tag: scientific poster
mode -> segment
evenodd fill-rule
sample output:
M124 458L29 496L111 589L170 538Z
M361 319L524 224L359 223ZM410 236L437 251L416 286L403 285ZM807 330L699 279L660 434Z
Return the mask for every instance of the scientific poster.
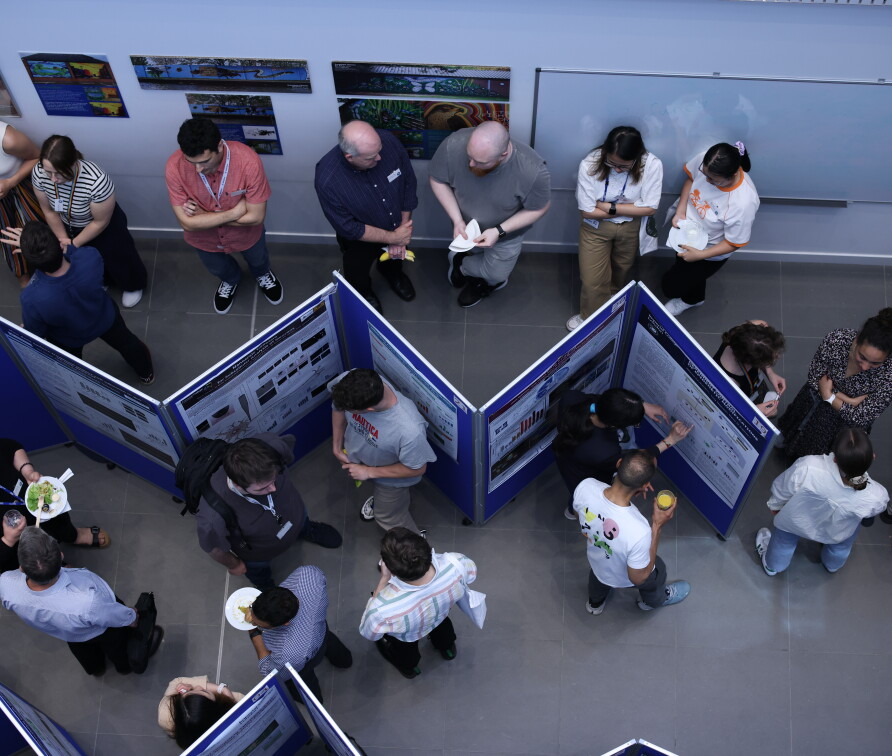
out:
M0 74L0 118L20 117L21 114L17 107L15 102L10 93L1 72Z
M354 99L338 98L341 124L356 119L367 121L377 128L390 131L403 145L412 159L431 159L442 141L453 132L466 127L472 127L488 120L498 121L509 128L508 103L465 102L388 99Z
M56 411L68 415L170 470L175 469L177 454L172 441L159 416L160 403L102 373L60 350L53 348L37 337L27 333L3 320L2 328L14 350L30 372Z
M487 418L487 440L489 456L488 491L492 492L542 451L551 441L555 433L557 407L564 390L575 389L590 393L600 393L609 387L611 372L619 347L626 299L620 299L606 320L575 346L561 355L534 381L514 398Z
M43 748L42 753L48 753L54 756L82 756L85 752L78 747L63 729L43 713L0 683L0 706L6 715L29 740L29 744Z
M106 117L127 118L128 114L107 57L99 55L52 53L19 53L47 114L53 116Z
M333 61L332 66L336 95L390 96L416 96L495 101L508 101L510 92L510 67L460 65L385 63Z
M634 333L626 368L624 387L638 393L647 401L662 405L670 415L672 422L679 420L694 427L687 439L676 448L694 471L720 500L733 509L766 442L767 429L755 415L745 416L732 405L684 352L647 309L642 308Z
M317 406L328 401L327 383L344 369L337 334L330 306L330 298L326 298L312 308L262 334L228 363L214 368L173 397L173 404L187 432L193 439L202 436L232 441L263 432L281 433Z
M209 117L218 127L224 140L242 142L255 150L258 154L283 155L271 98L265 95L215 94L202 94L190 93L185 95L192 117Z
M286 667L291 674L292 679L300 694L319 735L324 742L328 752L341 756L359 756L366 753L355 748L355 741L342 730L296 672L289 662Z
M444 451L452 460L458 461L457 433L457 407L419 373L412 366L383 334L369 322L369 335L374 369L390 382L396 390L413 401L421 414L428 423L427 434L428 440Z
M172 56L129 56L141 88L156 90L162 89L204 91L247 91L269 93L311 93L311 86L306 60L257 59L233 58L207 58Z

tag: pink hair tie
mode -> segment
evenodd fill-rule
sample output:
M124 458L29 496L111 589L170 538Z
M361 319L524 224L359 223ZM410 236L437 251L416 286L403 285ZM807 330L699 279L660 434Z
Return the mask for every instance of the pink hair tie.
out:
M734 143L734 145L738 150L739 153L742 157L745 153L746 149L744 143L740 141L738 141Z

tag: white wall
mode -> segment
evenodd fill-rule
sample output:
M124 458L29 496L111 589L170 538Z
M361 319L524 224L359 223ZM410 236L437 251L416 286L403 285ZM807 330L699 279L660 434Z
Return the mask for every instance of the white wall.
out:
M51 133L68 133L83 153L111 172L132 228L157 231L176 228L163 183L164 160L176 147L176 129L189 115L183 91L140 90L129 60L129 54L295 58L308 59L313 94L272 94L285 155L262 157L273 187L267 226L274 239L315 242L333 235L319 208L312 188L314 162L334 144L339 123L329 62L343 60L504 65L512 67L511 135L526 142L530 135L535 67L639 70L651 72L701 72L761 76L892 80L892 9L882 8L735 2L731 0L473 0L443 2L394 0L266 1L200 0L177 2L43 0L39 3L15 3L14 23L7 23L0 68L24 116L12 122L39 143ZM840 210L762 205L751 248L772 252L839 252L892 257L892 245L886 243L892 212L890 205L866 204ZM109 57L130 114L129 120L47 117L17 53L34 51L104 54ZM571 193L558 193L555 208L529 236L542 249L575 250L576 223ZM451 229L426 185L426 161L417 161L421 202L415 226L418 239L445 239ZM840 134L840 142L827 148L841 151L858 134ZM865 124L865 129L888 128L890 124Z

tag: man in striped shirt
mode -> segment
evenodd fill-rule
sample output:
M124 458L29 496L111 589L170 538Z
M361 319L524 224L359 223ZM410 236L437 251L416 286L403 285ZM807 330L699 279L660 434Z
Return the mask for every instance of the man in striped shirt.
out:
M352 664L352 654L328 627L326 619L328 600L325 575L317 566L302 566L293 571L280 586L265 591L257 597L246 615L246 621L256 626L248 634L257 653L259 670L265 675L290 663L319 701L323 700L320 686L314 670L325 656L336 668L349 668Z
M442 555L435 554L426 539L406 528L396 527L385 533L381 545L380 580L367 605L359 629L363 637L373 641L383 657L397 668L404 677L411 679L420 674L418 640L429 635L434 646L446 661L456 658L456 636L448 612L466 594L466 585L476 580L476 564L462 554Z

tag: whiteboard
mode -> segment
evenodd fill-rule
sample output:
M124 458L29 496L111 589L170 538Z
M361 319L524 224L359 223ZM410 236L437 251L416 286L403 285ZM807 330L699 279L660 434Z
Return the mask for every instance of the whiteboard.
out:
M892 86L875 82L802 80L570 70L538 69L531 143L548 164L555 189L575 189L578 163L592 148L600 144L614 125L630 125L640 129L647 149L664 161L664 193L675 193L683 184L682 164L717 142L745 141L752 160L751 176L762 198L892 202L892 150L889 146L889 128L892 123Z

